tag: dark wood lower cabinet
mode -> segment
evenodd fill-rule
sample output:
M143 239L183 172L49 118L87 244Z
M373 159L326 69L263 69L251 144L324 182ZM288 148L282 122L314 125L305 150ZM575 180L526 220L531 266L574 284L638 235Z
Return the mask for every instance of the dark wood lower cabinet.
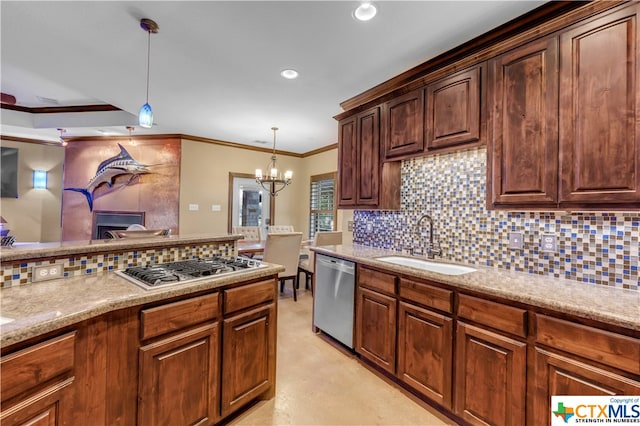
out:
M397 302L395 298L363 288L359 287L357 292L356 319L357 324L356 343L356 349L359 354L391 374L395 374L396 348L396 322Z
M399 308L398 333L397 375L406 384L426 397L447 408L451 408L452 386L452 352L453 322L452 318L400 301Z
M70 420L73 395L73 378L68 380L58 383L38 393L27 398L22 402L8 409L4 410L0 416L0 423L4 426L52 426L69 425L73 423Z
M213 424L218 418L218 408L219 370L218 366L220 338L219 323L213 323L183 332L175 336L155 342L140 348L140 371L138 405L138 425L180 425Z
M550 395L640 395L640 382L610 371L604 370L591 364L536 347L535 352L535 376L533 380L533 404L530 411L528 424L535 425L549 425L551 413Z
M526 357L527 347L526 343L459 321L457 327L454 412L473 425L525 425L526 390L526 378L527 370Z
M275 370L276 308L274 303L231 317L224 320L223 328L224 340L222 356L222 381L224 385L222 389L222 415L226 416L266 391L275 384Z

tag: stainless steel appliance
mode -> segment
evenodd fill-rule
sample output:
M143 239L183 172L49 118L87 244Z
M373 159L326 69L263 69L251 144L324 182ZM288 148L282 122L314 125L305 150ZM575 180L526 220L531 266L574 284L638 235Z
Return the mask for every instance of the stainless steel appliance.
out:
M324 332L350 348L354 349L353 332L354 325L355 285L355 264L349 261L335 258L321 254L316 254L314 305L314 325Z
M151 289L174 284L193 282L220 276L240 273L249 269L263 267L260 261L242 257L229 258L217 257L202 259L191 259L187 260L153 265L130 267L122 271L116 271L116 274L124 277L135 284L145 289Z

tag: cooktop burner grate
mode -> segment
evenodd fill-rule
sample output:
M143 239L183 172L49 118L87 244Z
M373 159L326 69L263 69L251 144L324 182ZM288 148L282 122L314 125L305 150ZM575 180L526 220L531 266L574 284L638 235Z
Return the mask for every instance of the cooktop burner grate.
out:
M231 258L213 257L211 258L186 260L168 263L143 266L131 267L115 273L126 278L130 281L146 289L159 287L165 285L176 283L182 283L191 282L204 279L208 277L234 273L238 273L242 271L257 268L263 266L259 261L252 259L241 257Z

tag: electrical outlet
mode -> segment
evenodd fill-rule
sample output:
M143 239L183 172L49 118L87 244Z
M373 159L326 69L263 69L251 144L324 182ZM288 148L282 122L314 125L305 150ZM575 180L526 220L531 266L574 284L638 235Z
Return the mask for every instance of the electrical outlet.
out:
M556 237L555 235L549 234L543 234L541 240L541 248L542 252L553 253L557 252Z
M368 233L372 233L373 231L373 224L369 223L367 223L366 226L366 232Z
M355 221L347 221L347 225L348 229L349 232L353 232L354 222Z
M34 266L32 269L32 282L33 282L63 278L64 274L63 266L60 264L50 264L48 265Z
M509 248L512 249L523 249L523 233L513 232L509 234Z

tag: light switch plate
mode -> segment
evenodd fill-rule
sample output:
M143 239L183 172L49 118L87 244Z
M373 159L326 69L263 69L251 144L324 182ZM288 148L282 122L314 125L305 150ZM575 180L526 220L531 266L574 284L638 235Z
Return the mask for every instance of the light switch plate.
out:
M509 248L512 249L523 249L523 234L518 232L511 232L513 233L509 233Z
M551 234L543 234L541 238L541 250L542 252L553 253L557 252L556 236Z
M192 211L198 211L199 209L199 205L197 204L189 204L189 210Z
M215 205L215 204L211 206L211 210L214 211L221 211L221 205Z
M32 282L56 279L64 277L64 272L62 264L49 264L47 265L34 266L32 269Z

